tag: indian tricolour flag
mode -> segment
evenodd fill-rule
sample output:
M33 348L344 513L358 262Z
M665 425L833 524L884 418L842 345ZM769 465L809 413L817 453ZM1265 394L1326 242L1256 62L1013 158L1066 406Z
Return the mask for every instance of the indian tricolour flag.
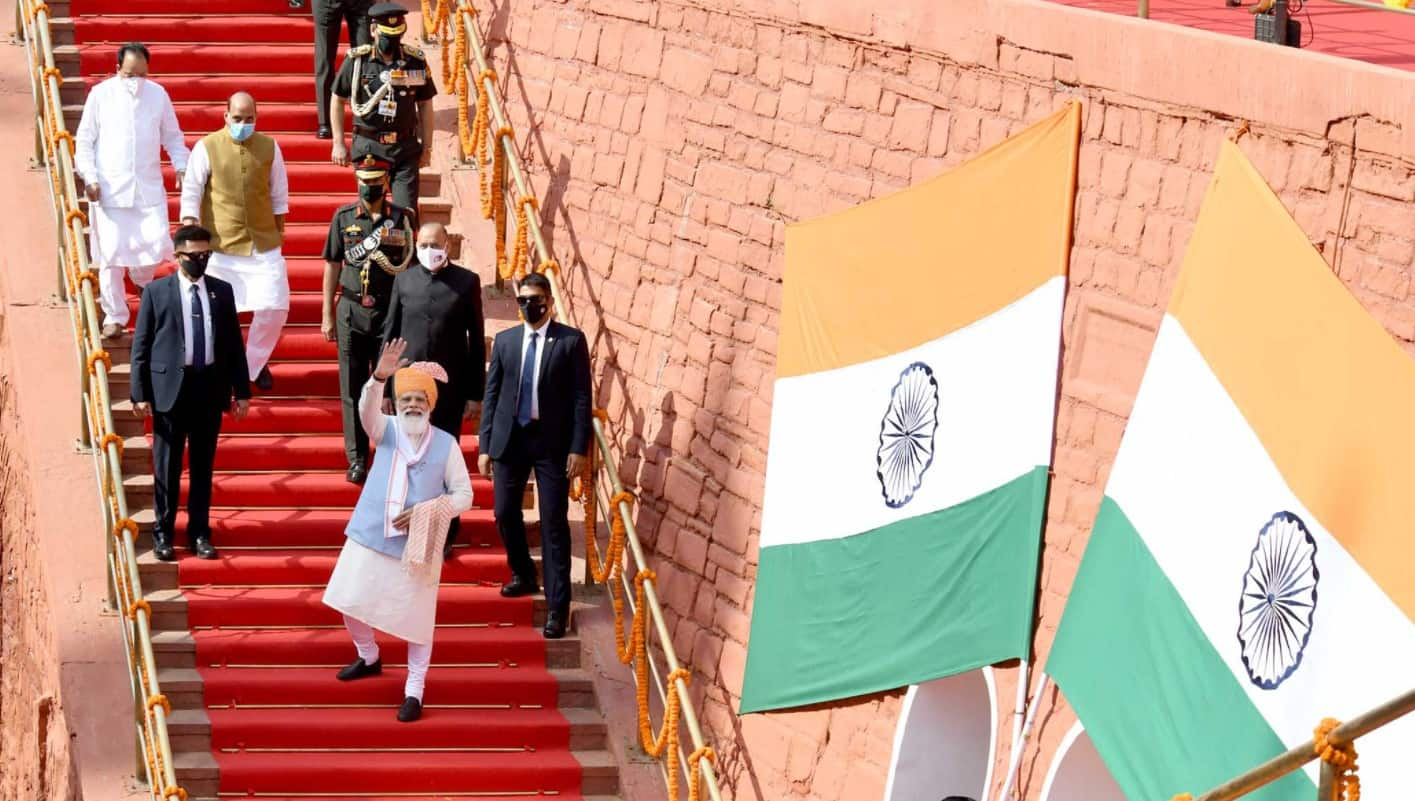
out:
M1028 653L1039 537L1045 504L1080 114L1073 104L956 169L899 193L787 229L786 266L755 600L741 708L747 712L814 703L900 687Z
M1131 799L1167 799L1179 792L1201 793L1310 738L1323 717L1348 719L1415 686L1415 364L1346 290L1235 145L1225 141L1121 446L1047 665L1121 788ZM1415 718L1408 718L1358 741L1364 798L1415 799ZM1307 801L1315 796L1310 767L1251 795L1255 801Z

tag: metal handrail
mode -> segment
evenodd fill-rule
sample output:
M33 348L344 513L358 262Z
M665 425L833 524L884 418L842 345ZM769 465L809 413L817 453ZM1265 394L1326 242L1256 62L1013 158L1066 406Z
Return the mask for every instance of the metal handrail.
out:
M35 159L46 168L58 231L59 296L69 304L79 360L83 410L81 441L93 452L104 521L112 599L119 616L129 670L137 734L139 770L146 777L152 799L185 801L188 793L177 784L167 725L170 705L160 688L151 635L151 610L143 595L136 555L137 525L129 515L122 466L123 441L114 428L109 378L111 359L102 344L96 298L97 273L90 268L84 228L87 219L80 207L73 156L74 139L65 124L61 94L61 74L55 63L48 5L40 0L18 0L17 15L29 62L39 142Z
M1294 747L1286 752L1197 797L1197 801L1233 801L1297 770L1318 757L1315 738ZM1333 729L1325 738L1331 746L1342 746L1415 710L1415 687L1400 695ZM1331 762L1323 761L1317 797L1319 801L1330 801L1333 797L1335 773Z
M490 71L483 40L472 13L464 7L457 10L456 15L467 39L469 63L458 66L469 71L471 81L482 81L494 125L488 125L488 135L503 152L510 179L520 199L535 197L512 136L499 135L510 123ZM644 580L645 602L670 674L681 668L653 580ZM604 472L614 497L625 491L604 423L596 416L591 422L600 459L591 461ZM672 690L678 697L682 719L695 751L704 748L705 741L686 681L680 678L672 681ZM648 569L647 559L635 527L630 504L621 500L617 506L626 530L626 541L636 573ZM541 265L555 260L536 214L526 214L529 238ZM558 271L550 270L543 273L549 279L557 314L562 320L573 321ZM703 782L712 801L722 801L714 764L704 759L701 764ZM595 500L600 509L608 512L611 503L600 494L598 474L591 476ZM660 701L666 705L668 699L656 666L650 661ZM689 774L688 761L680 753L679 764L686 778ZM633 594L627 574L620 573L627 593L632 600ZM642 614L646 610L632 609L634 614ZM587 530L586 537L594 536L594 532Z

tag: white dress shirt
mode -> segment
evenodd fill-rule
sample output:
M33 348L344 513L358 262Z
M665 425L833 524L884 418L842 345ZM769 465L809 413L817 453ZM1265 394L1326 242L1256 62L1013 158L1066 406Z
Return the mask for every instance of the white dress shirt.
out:
M144 79L136 94L129 93L121 78L115 76L96 85L88 95L75 139L75 167L86 184L97 184L100 188L100 205L112 208L140 208L166 204L166 193L161 173L159 148L164 149L178 174L185 170L189 155L173 106L165 89L150 79Z
M205 363L208 367L214 363L214 342L210 301L208 291L203 277L194 282L179 270L177 274L179 284L185 335L184 350L184 366L192 366L194 361L191 292L191 287L196 285L202 306L204 329L205 353Z
M203 141L198 141L191 152L184 177L181 198L180 218L200 218L202 202L211 173L210 161ZM273 215L289 214L288 174L280 147L276 142L269 179Z
M547 344L546 333L551 317L547 314L545 320L535 329L529 324L523 322L523 341L519 364L523 366L525 362L526 352L531 343L531 333L539 334L534 342L537 348L536 352L532 385L531 420L539 420L539 376ZM520 372L518 368L518 395L517 404L519 405Z

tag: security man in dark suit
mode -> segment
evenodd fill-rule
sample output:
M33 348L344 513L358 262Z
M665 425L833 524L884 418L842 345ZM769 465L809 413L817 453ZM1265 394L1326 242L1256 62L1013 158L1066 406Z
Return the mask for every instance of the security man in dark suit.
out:
M333 138L329 122L330 97L335 75L335 62L342 26L346 26L351 47L366 46L371 42L369 10L373 0L313 0L312 12L315 31L315 72L318 125L317 137L321 139Z
M591 440L591 366L586 338L580 330L552 321L550 283L542 274L531 273L520 282L517 298L524 324L502 332L495 338L488 369L480 429L479 472L493 478L495 516L513 578L500 589L503 596L514 597L537 592L536 572L527 543L521 501L531 470L535 472L541 515L542 550L548 614L543 636L552 639L564 636L570 611L570 536L568 520L569 477L583 473Z
M188 538L190 550L201 559L216 559L209 522L214 458L223 412L231 409L236 420L246 416L251 395L244 347L232 285L204 274L211 252L211 233L198 225L180 226L173 237L179 272L151 282L142 294L132 343L130 396L136 415L153 417L155 498L154 555L161 561L174 560L173 540L185 446L190 443L189 463Z
M344 101L349 101L354 112L352 155L356 162L369 153L392 164L392 191L394 203L417 214L419 168L430 163L433 128L432 98L437 94L433 78L421 50L401 42L407 28L404 9L396 3L382 2L369 8L374 44L351 48L333 85L329 113L334 141L331 154L333 163L348 164L349 153L344 144Z
M449 381L439 393L430 423L460 439L463 421L479 413L485 384L485 332L479 275L449 261L447 231L441 223L426 222L418 232L416 252L419 266L404 271L394 279L392 297L383 331L384 343L400 338L408 344L404 356L412 361L431 361L443 366ZM444 549L444 557L450 557L461 521L453 518ZM387 389L391 401L391 384Z
M323 253L326 266L324 281L321 330L326 340L338 342L344 440L349 464L346 477L351 483L362 484L366 477L369 443L357 413L358 397L379 356L381 337L396 275L406 270L414 255L414 231L409 211L387 200L389 165L368 154L354 171L359 183L359 201L338 208L331 221Z

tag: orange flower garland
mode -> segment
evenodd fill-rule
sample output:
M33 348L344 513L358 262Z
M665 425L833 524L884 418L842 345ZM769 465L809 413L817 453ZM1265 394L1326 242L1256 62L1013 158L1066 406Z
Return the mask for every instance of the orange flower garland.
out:
M1335 773L1335 793L1341 801L1359 801L1361 795L1359 778L1357 774L1357 755L1353 742L1348 742L1342 745L1333 744L1328 739L1332 731L1341 726L1340 722L1332 718L1325 718L1314 730L1314 750L1321 760L1332 765Z
M528 207L539 212L538 201L533 195L521 198L517 208L516 229L516 239L511 264L512 272L518 280L525 276L529 262L530 241L529 232L529 214Z
M510 279L512 275L506 251L506 212L504 194L506 159L502 142L503 138L514 140L514 130L507 125L498 130L491 142L492 154L491 198L492 216L495 232L495 245L497 270L502 279Z

